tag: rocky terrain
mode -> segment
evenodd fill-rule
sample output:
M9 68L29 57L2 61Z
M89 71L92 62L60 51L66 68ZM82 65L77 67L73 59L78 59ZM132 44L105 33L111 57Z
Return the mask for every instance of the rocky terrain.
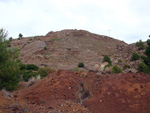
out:
M150 113L150 75L142 73L136 73L137 64L141 61L131 61L131 56L133 52L138 52L139 54L143 54L143 50L139 50L135 47L135 43L133 44L128 44L122 41L106 36L94 34L87 31L81 30L64 30L60 31L54 32L49 32L44 36L24 37L20 39L12 39L10 46L12 48L20 48L20 60L25 64L35 64L40 67L48 67L52 68L56 70L51 72L44 78L32 83L21 81L19 84L21 88L16 91L11 92L4 90L0 91L0 113ZM106 64L101 62L105 54L107 54L111 57L112 65L118 64L123 70L123 73L117 74L112 74L109 68L104 73L103 69ZM83 62L85 64L85 68L81 69L75 73L74 69L77 68L79 62ZM124 69L124 65L128 65L132 68L128 69ZM97 71L95 71L95 65L101 68Z
M88 70L93 70L95 64L101 65L104 55L107 54L110 56L114 64L119 64L122 68L126 63L129 64L131 58L132 52L137 51L134 44L130 45L122 41L114 39L113 38L101 35L94 34L87 31L81 30L61 30L63 31L54 32L50 32L44 36L27 37L25 38L20 39L20 40L16 39L11 42L11 47L18 47L21 49L20 56L21 61L26 64L35 64L41 67L50 67L56 70L61 69L63 69L68 70L73 69L77 66L79 62L83 62ZM119 60L123 61L122 63L118 62ZM136 67L132 66L130 66L134 68Z
M45 78L37 82L31 86L14 92L12 98L8 97L5 99L0 96L1 102L2 103L0 107L2 113L18 112L43 113L149 113L150 111L150 76L146 74L141 73L111 74L106 75L98 74L95 72L78 72L78 73L70 71L59 70L59 71L51 73Z

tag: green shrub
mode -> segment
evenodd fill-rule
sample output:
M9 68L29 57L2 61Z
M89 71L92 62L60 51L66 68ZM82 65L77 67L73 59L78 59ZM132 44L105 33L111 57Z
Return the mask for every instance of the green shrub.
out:
M77 72L79 72L79 68L77 67L76 67L72 69L72 71Z
M46 53L44 54L46 55L50 55L52 54L48 52Z
M137 68L138 72L146 72L146 68L147 68L146 64L144 62L140 62L142 63L139 63Z
M137 67L138 72L142 72L150 74L150 39L147 40L147 44L148 46L146 48L145 52L145 56L141 56L141 57L143 60L143 62L139 63L138 68Z
M27 70L33 70L37 71L39 68L39 67L33 64L27 64L26 67Z
M80 68L84 68L84 62L83 64L82 62L78 64L79 69Z
M27 68L28 67L24 64L20 63L19 66L20 66L20 70L26 70Z
M129 68L127 69L132 68L127 64L125 64L123 67L123 69L126 69Z
M45 45L44 50L47 50L47 47Z
M11 37L10 36L9 41L12 41L14 39Z
M112 62L109 56L106 54L103 59L103 62L108 62L110 66L111 64L112 66Z
M23 36L20 32L19 35L20 40Z
M119 66L115 65L114 67L113 65L112 72L113 73L122 73L122 70Z
M23 79L24 81L28 81L31 77L35 77L38 76L39 73L38 72L34 72L30 70L27 70L22 73L23 75Z
M48 67L42 67L44 68L39 68L38 73L40 74L41 78L43 78L49 74L49 72L53 71L55 70Z
M50 39L50 42L53 42L57 40L61 40L57 38L52 38L54 39Z
M136 42L136 48L137 46L139 50L141 50L145 49L145 45L143 41L142 43L142 40L139 40L139 42Z
M0 85L0 89L5 88L7 90L11 90L9 91L16 90L18 87L18 83L20 79L20 76L21 72L18 65L15 61L9 61L4 64L2 65L4 66L0 66L0 82L1 80Z
M19 63L15 61L17 60L12 57L12 53L7 49L8 45L8 41L6 41L7 33L4 29L0 29L0 89L5 88L7 90L16 90L18 87L18 83L20 79L20 76L19 78L21 71L20 73L20 68L18 64Z
M140 55L138 53L134 52L135 53L132 53L131 61L139 60L140 59Z

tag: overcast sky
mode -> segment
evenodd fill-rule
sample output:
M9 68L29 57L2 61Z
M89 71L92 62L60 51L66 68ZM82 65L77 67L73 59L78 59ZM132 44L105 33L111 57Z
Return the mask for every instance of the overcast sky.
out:
M150 0L0 0L0 27L6 29L9 33L9 37L17 38L19 33L22 33L25 37L29 36L44 35L50 31L59 31L65 29L80 29L87 30L93 33L110 36L117 39L122 40L128 43L132 43L137 41L141 39L144 41L148 39L148 35L150 35Z

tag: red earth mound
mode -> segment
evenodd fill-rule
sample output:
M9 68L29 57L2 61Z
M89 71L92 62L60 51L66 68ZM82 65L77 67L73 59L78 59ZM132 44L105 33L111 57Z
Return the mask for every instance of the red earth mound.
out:
M17 102L20 107L18 107L18 111L27 110L31 112L37 112L58 113L114 113L150 113L150 75L145 74L141 73L133 73L117 74L101 75L94 72L77 72L79 73L69 71L59 70L59 71L51 73L45 78L36 83L29 87L14 92L14 102Z

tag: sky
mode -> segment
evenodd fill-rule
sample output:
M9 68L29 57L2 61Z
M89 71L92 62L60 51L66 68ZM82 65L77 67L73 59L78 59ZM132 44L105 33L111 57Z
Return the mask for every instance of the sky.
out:
M111 36L112 37L126 42L127 43L132 43L136 42L140 40L146 41L149 37L150 33L150 0L0 0L0 28L3 28L8 31L10 37L17 38L20 32L24 37L42 35L46 35L50 31L58 31L66 29L75 29L80 30L80 29L84 30L101 35Z

